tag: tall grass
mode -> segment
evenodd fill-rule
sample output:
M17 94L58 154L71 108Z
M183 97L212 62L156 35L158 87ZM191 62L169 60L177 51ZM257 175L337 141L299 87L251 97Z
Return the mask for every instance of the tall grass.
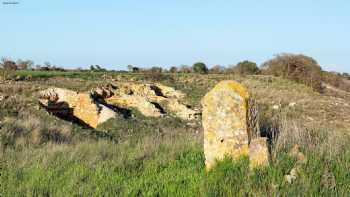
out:
M243 158L237 161L227 158L207 173L204 166L203 141L203 134L199 123L189 124L178 119L169 117L157 119L144 117L133 110L133 116L126 119L121 116L111 120L100 126L97 130L85 129L70 122L59 119L38 108L34 97L36 88L28 86L14 86L0 86L0 94L7 94L11 96L0 102L0 135L1 139L0 162L0 196L347 196L350 189L350 148L348 135L316 124L306 125L298 110L284 108L278 111L272 111L266 102L261 109L261 128L270 137L273 159L270 166L252 171L248 167L248 158ZM301 165L297 179L292 184L285 182L285 176L294 168L298 161L288 153L296 143L308 160ZM184 90L189 94L191 103L197 103L206 91L207 83L199 87L178 83L174 85ZM62 82L60 86L83 88L81 84Z

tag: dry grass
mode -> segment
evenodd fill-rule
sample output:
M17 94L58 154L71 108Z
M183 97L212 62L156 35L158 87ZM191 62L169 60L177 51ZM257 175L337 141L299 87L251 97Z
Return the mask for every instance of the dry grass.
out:
M106 82L91 80L56 78L43 81L19 82L0 86L0 94L9 96L0 103L0 132L2 148L0 152L0 163L6 172L0 179L5 189L0 186L0 191L9 196L14 193L33 195L114 195L165 195L170 194L187 196L194 195L226 195L230 193L240 195L324 195L338 195L345 194L349 181L347 177L350 155L348 150L350 118L349 98L332 93L322 94L315 93L311 88L284 79L268 76L200 75L173 75L171 80L162 79L161 83L175 87L187 93L189 98L185 101L200 109L200 100L219 80L235 79L247 86L257 100L260 110L260 127L272 140L273 163L271 167L253 172L248 171L246 161L235 163L224 161L213 172L206 174L204 168L203 135L199 121L190 126L179 120L170 118L158 119L146 118L136 113L131 119L116 118L107 122L96 130L86 129L55 117L37 107L36 92L51 86L55 86L82 91L88 90L92 87ZM301 176L294 185L286 185L282 177L294 167L294 161L286 154L295 143L299 145L309 160L302 168ZM336 186L329 189L321 185L320 180L327 175L334 178ZM117 77L139 81L152 80L142 75ZM278 105L279 109L273 109L273 105ZM292 108L290 103L297 103Z

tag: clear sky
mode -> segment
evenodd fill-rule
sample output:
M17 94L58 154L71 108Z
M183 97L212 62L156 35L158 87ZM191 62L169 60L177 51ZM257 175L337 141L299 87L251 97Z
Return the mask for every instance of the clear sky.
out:
M174 0L78 0L17 0L19 5L0 5L0 56L35 60L36 64L48 61L54 64L68 68L79 67L86 67L92 64L98 64L111 69L125 69L128 64L138 65L143 67L156 66L168 67L183 64L191 64L201 60L211 66L215 64L225 65L233 64L246 59L255 61L259 64L281 52L300 53L314 57L324 69L350 73L350 0L291 0L287 1L277 0Z

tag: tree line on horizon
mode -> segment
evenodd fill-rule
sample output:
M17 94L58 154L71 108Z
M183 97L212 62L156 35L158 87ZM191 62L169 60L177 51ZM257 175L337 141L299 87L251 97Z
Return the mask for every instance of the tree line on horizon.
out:
M191 66L185 65L173 66L168 69L157 66L148 68L144 68L132 65L128 65L127 68L128 72L135 73L154 74L175 73L219 74L253 75L271 75L285 78L307 85L320 92L322 91L322 82L328 83L336 87L350 92L350 84L343 82L344 78L350 80L350 76L349 73L328 72L323 70L316 60L311 57L301 54L295 54L283 53L277 55L273 58L265 62L259 66L254 62L247 60L242 61L234 65L225 66L215 65L210 68L203 62L199 62L195 63ZM0 62L0 70L2 78L5 78L11 71L20 70L58 71L70 71L93 72L112 72L99 65L92 65L87 69L78 68L69 70L53 65L49 62L45 62L44 65L35 65L33 61L29 60L20 60L14 61L9 58L2 58ZM118 71L122 73L127 71Z

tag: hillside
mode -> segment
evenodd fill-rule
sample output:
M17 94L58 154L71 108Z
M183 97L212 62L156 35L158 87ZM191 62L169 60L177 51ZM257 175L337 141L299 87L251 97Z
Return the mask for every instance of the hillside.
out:
M25 195L34 196L72 196L76 195L89 196L111 195L130 196L226 196L240 195L253 196L278 195L299 195L303 196L328 195L345 196L350 190L350 175L349 171L350 161L350 94L328 85L324 93L317 93L309 87L279 77L256 75L242 76L218 74L201 75L197 74L170 74L159 76L140 74L117 73L104 75L85 76L78 73L67 76L39 76L27 81L13 81L0 84L0 117L1 157L0 196ZM174 88L186 94L184 102L193 109L201 110L200 101L206 93L222 80L235 80L245 85L258 103L260 115L260 129L270 140L272 160L270 166L250 172L247 163L247 158L243 158L237 162L227 159L221 162L210 172L205 172L203 148L203 132L200 116L197 120L186 121L170 116L159 118L145 117L135 109L126 116L121 113L117 118L111 119L94 129L85 127L73 121L61 119L49 113L38 104L38 92L51 87L63 88L78 91L89 91L94 87L106 85L113 81L157 82ZM295 145L299 146L301 151L307 159L305 163L299 164L290 152ZM301 165L301 169L293 182L289 183L284 179L296 165Z

